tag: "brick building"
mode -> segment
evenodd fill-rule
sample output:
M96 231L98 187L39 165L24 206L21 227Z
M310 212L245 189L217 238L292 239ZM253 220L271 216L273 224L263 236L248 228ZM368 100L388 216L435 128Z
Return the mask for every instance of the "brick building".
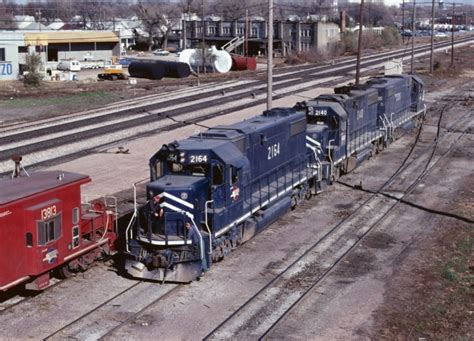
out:
M329 44L340 41L340 29L335 23L319 22L279 21L274 23L274 48L275 54L285 56L290 53L305 51L312 49L323 49L327 48ZM248 24L248 54L251 55L266 54L266 48L268 33L268 29L267 22L262 20L256 21L249 20L247 25L246 21L205 21L204 24L205 39L206 45L215 45L219 48L236 37L245 37L245 31ZM202 21L183 21L183 42L182 46L186 48L194 48L199 46L202 40ZM237 48L237 52L243 53L245 45L244 43Z

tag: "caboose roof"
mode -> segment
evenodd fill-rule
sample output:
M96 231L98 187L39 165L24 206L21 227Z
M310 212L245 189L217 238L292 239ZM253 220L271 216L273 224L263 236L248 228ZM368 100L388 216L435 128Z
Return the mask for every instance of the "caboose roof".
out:
M36 172L31 174L30 177L23 177L12 179L8 179L0 180L0 205L2 205L26 198L56 188L76 182L86 183L91 180L88 176L76 173L57 171L46 171L42 172Z

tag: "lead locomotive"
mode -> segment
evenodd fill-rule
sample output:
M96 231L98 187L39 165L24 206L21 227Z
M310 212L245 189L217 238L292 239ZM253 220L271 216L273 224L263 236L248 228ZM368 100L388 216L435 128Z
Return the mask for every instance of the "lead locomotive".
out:
M189 138L163 146L150 160L151 181L147 186L147 204L137 208L126 232L128 258L125 269L134 277L161 281L188 282L200 277L213 263L222 259L234 248L252 237L302 200L320 192L340 174L349 172L365 159L391 142L400 128L411 126L426 112L423 102L423 83L416 76L391 76L373 79L364 85L338 88L335 95L324 95L291 108L274 109L254 118L229 126L220 126Z

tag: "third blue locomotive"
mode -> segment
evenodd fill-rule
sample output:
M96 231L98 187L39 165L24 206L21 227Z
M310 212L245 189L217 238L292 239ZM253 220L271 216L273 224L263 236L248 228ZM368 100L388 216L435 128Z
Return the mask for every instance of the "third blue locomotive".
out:
M128 256L125 269L134 277L162 281L189 282L197 278L215 262L225 257L233 248L246 241L293 207L300 201L321 191L341 173L349 172L365 159L391 142L401 127L413 125L424 113L423 82L415 76L391 76L375 78L363 85L337 88L334 94L326 95L298 104L293 108L277 108L256 117L233 125L216 127L186 139L165 145L150 159L151 178L147 188L147 204L137 208L126 234Z

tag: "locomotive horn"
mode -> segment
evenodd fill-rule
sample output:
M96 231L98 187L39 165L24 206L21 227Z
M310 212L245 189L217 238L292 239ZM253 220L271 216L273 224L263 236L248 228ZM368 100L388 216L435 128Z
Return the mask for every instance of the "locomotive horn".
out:
M11 158L11 160L15 162L15 168L13 172L11 177L14 178L22 177L21 176L21 170L23 170L25 174L29 177L29 175L25 168L23 167L21 163L22 159L22 156L17 154L14 154Z
M17 178L21 176L21 171L22 165L21 167L22 156L17 154L16 154L11 157L11 159L14 163L15 161L15 167L12 176L12 178Z

